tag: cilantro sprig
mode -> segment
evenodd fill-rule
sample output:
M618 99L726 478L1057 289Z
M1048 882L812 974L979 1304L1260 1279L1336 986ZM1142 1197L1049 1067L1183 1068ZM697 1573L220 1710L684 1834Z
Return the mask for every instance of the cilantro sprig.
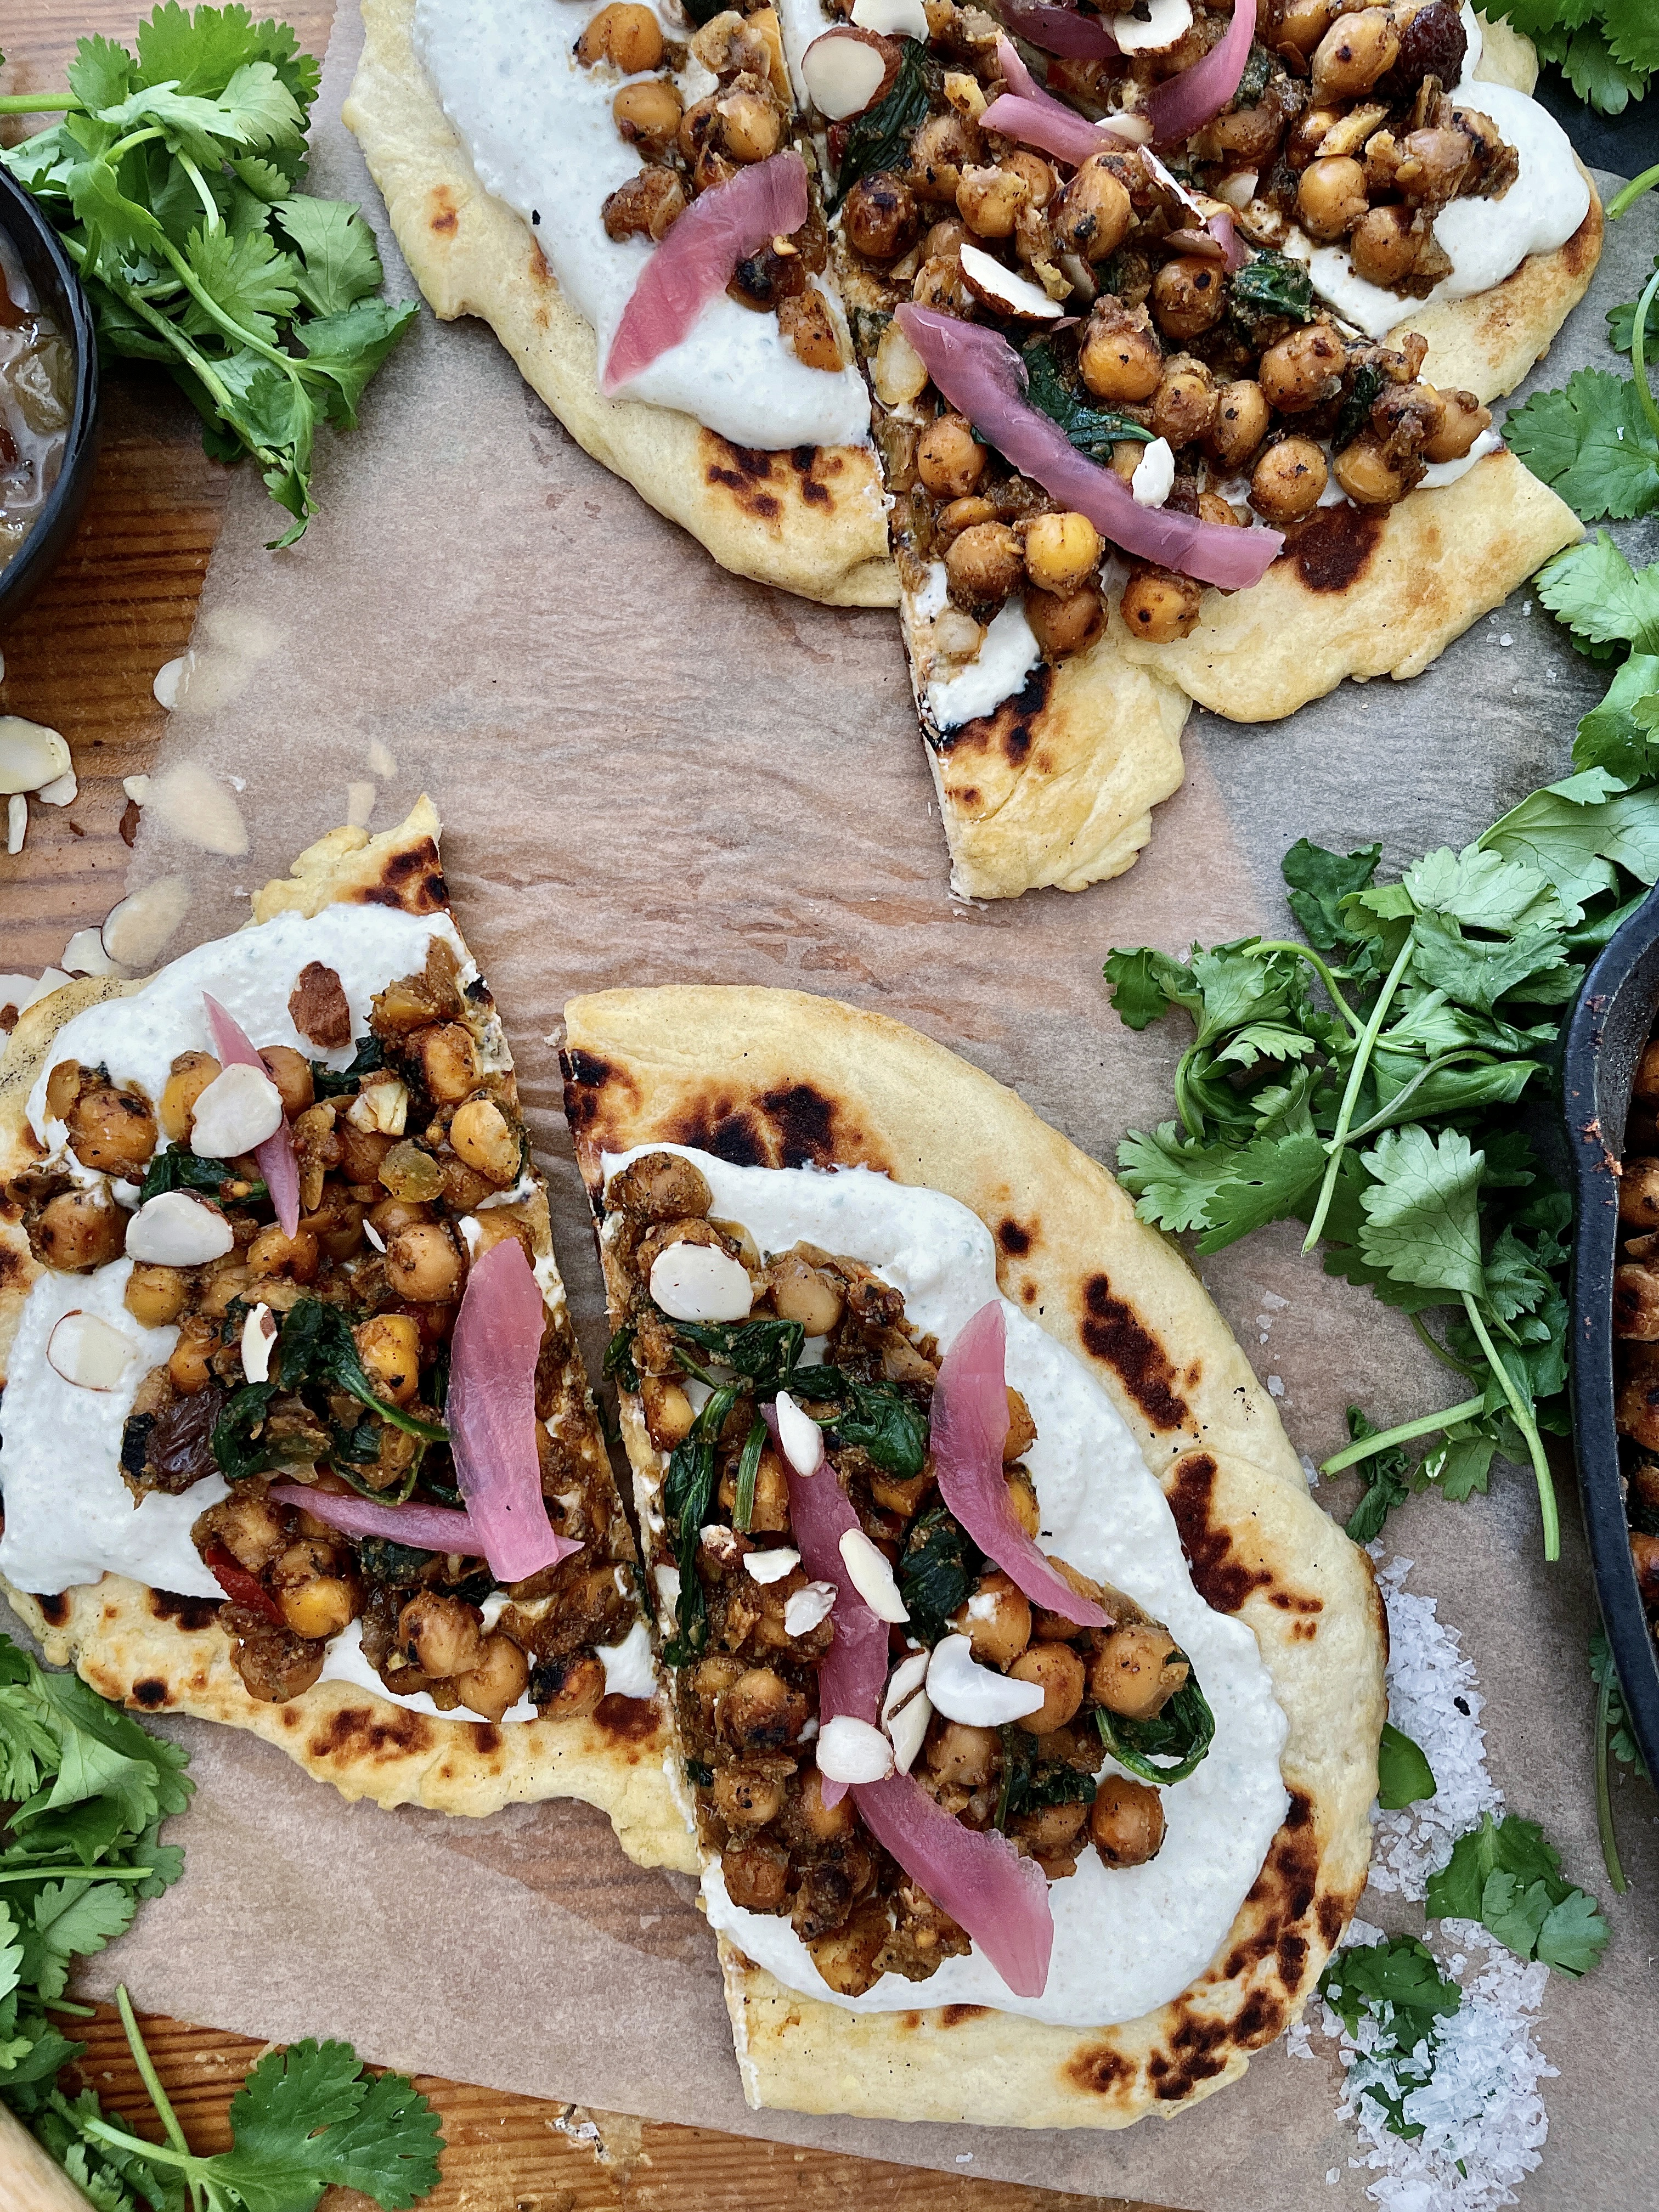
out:
M1413 2092L1431 2081L1445 2021L1460 2010L1462 1997L1457 1984L1443 1977L1425 1943L1404 1935L1340 1950L1327 1963L1318 1990L1354 2039L1359 2037L1362 2015L1376 2023L1367 2053L1398 2087L1391 2091L1384 2081L1367 2078L1364 2094L1377 2101L1390 2132L1411 2141L1424 2134L1424 2124L1407 2118L1404 2108Z
M1532 40L1542 61L1558 64L1576 94L1605 114L1619 115L1632 100L1642 100L1659 64L1659 25L1650 0L1492 0L1486 12L1493 18L1507 18L1515 29Z
M1478 1827L1458 1838L1447 1866L1428 1879L1425 1907L1429 1918L1453 1917L1478 1921L1524 1960L1535 1959L1570 1978L1578 1978L1598 1962L1610 1934L1595 1899L1562 1876L1560 1856L1537 1824L1511 1814L1498 1822L1487 1812Z
M184 8L167 0L138 28L136 55L103 36L81 40L63 93L27 92L0 97L0 114L58 112L64 119L0 157L54 222L95 309L100 352L162 363L202 414L205 450L222 462L252 457L273 498L293 519L275 544L293 544L315 507L310 490L316 427L353 428L364 389L418 310L379 298L383 273L372 234L352 204L305 194L306 137L320 71L286 24L254 21L244 6Z

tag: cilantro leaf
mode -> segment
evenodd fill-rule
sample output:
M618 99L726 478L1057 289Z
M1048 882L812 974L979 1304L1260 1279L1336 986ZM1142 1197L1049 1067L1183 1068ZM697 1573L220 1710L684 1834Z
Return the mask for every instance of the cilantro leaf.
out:
M1376 1540L1392 1509L1405 1503L1411 1493L1407 1458L1403 1448L1393 1445L1358 1462L1358 1470L1366 1487L1346 1525L1346 1532L1354 1543L1364 1546ZM1382 1433L1358 1407L1350 1405L1346 1411L1350 1441L1358 1442Z
M125 1885L67 1881L44 1885L31 1904L32 1925L25 1935L28 1976L46 2003L63 1995L75 1957L96 1954L130 1924L137 1903Z
M1621 303L1607 312L1607 337L1609 344L1616 350L1626 354L1632 352L1635 317L1640 299ZM1655 319L1650 310L1650 330ZM1659 257L1656 257L1655 267L1659 270Z
M1378 1802L1384 1810L1396 1810L1435 1796L1437 1784L1427 1758L1415 1742L1390 1723L1383 1723L1378 1756Z
M1573 748L1573 765L1581 769L1600 766L1627 783L1659 781L1659 654L1636 651L1617 668L1604 698L1580 720Z
M210 2186L234 2190L247 2212L311 2212L325 2187L332 2185L359 2190L387 2209L409 2207L437 2185L441 2143L439 2116L404 2075L365 2076L361 2060L349 2044L306 2041L259 2060L233 2100L229 2115L234 2138L233 2149L209 2159L192 2159L186 2170Z
M1633 381L1601 370L1575 371L1559 390L1535 393L1522 407L1510 413L1504 425L1504 441L1535 476L1548 484L1583 519L1629 519L1659 506L1659 446L1638 399Z
M380 287L384 274L372 232L354 203L301 196L283 198L276 206L277 218L301 258L304 268L297 281L299 292L319 317L336 316Z
M1559 1856L1536 1824L1510 1814L1498 1823L1487 1812L1478 1827L1456 1839L1448 1866L1429 1878L1425 1907L1430 1917L1478 1919L1523 1960L1534 1957L1572 1978L1595 1965L1609 1936L1595 1900L1561 1876Z
M1597 1963L1609 1939L1610 1930L1593 1897L1576 1888L1547 1912L1537 1933L1534 1954L1544 1964L1572 1978L1580 1977Z
M1358 1239L1364 1256L1396 1281L1423 1288L1480 1296L1484 1288L1477 1203L1484 1158L1459 1130L1447 1130L1436 1140L1419 1125L1383 1133L1376 1149L1364 1156L1364 1164L1376 1181L1359 1200L1365 1219Z
M1536 581L1540 601L1577 635L1596 643L1627 642L1639 654L1659 654L1659 562L1638 572L1604 529L1590 539L1567 550L1546 565Z
M1382 850L1379 843L1345 856L1317 847L1304 837L1285 854L1280 870L1289 888L1288 904L1310 944L1322 951L1330 951L1352 940L1341 913L1342 900L1370 886Z
M1507 860L1498 854L1472 845L1455 854L1443 848L1426 854L1403 874L1401 882L1419 914L1437 914L1466 927L1499 932L1513 932L1524 918L1534 924L1561 920L1562 910L1547 880L1525 863Z
M1616 59L1626 68L1646 75L1659 70L1659 24L1646 0L1602 0L1601 11L1606 27L1609 46Z
M1190 969L1168 954L1146 946L1128 950L1113 950L1103 968L1115 1010L1126 1026L1138 1032L1162 1018L1172 1004L1196 1004Z
M1632 98L1642 98L1646 88L1645 73L1626 66L1613 52L1601 27L1589 21L1575 31L1559 65L1577 96L1607 115L1621 114Z
M1547 876L1567 907L1569 922L1580 921L1585 905L1601 893L1617 889L1620 867L1650 887L1659 878L1659 789L1650 787L1626 791L1617 779L1596 767L1534 792L1483 834L1479 844L1513 858L1524 858Z

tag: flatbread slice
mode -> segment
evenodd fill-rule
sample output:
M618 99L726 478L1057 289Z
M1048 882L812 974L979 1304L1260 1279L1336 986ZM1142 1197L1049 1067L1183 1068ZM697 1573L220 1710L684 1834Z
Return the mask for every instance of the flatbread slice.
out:
M363 0L366 45L343 117L360 141L407 263L434 313L444 320L471 313L488 321L525 376L581 446L734 572L834 605L891 606L898 587L888 556L885 507L874 452L867 444L763 452L734 446L686 414L635 400L608 400L599 392L594 331L559 289L529 224L482 186L465 146L449 123L410 40L415 0Z
M926 1978L904 2010L859 2012L783 1985L722 1936L721 1960L744 2091L751 2106L1012 2125L1115 2127L1179 2110L1229 2082L1299 2014L1354 1908L1365 1877L1383 1692L1384 1626L1368 1561L1314 1503L1271 1402L1180 1252L1143 1224L1111 1177L981 1072L914 1030L825 999L763 989L688 988L601 993L568 1004L564 1049L567 1113L596 1212L614 1311L636 1330L641 1316L626 1255L639 1229L606 1174L637 1148L684 1147L707 1169L866 1168L963 1203L990 1234L999 1289L1103 1390L1167 1500L1196 1592L1215 1613L1248 1626L1289 1726L1279 1761L1288 1809L1225 1938L1188 1988L1142 2016L1103 2027L1068 2028L981 2002L930 2006ZM623 1428L654 1564L665 1564L664 1468L641 1397L623 1394ZM717 1560L738 1540L714 1530ZM738 1221L713 1221L733 1241Z
M71 1274L43 1266L41 1256L85 1258L52 1241L45 1212L54 1192L110 1205L110 1181L55 1146L48 1158L28 1117L31 1094L70 1050L107 1059L107 1077L131 1099L133 1057L172 1050L173 1032L201 1022L199 985L165 996L182 963L147 983L105 981L67 984L21 1015L0 1066L0 1375L11 1378L0 1407L10 1512L0 1587L54 1664L73 1665L100 1693L147 1711L177 1711L255 1733L346 1796L481 1816L513 1802L576 1796L608 1813L625 1848L642 1864L689 1865L689 1838L665 1766L666 1722L636 1593L634 1545L613 1480L551 1249L545 1188L527 1153L413 1210L479 1256L501 1235L516 1235L533 1256L547 1316L538 1376L544 1486L584 1549L520 1594L530 1680L536 1701L516 1705L529 1717L485 1719L457 1698L447 1676L409 1673L410 1694L392 1695L362 1648L336 1674L329 1638L321 1676L294 1695L252 1694L237 1659L264 1633L248 1601L269 1607L277 1567L219 1546L212 1571L189 1531L196 1514L226 1486L205 1459L178 1494L149 1495L154 1455L130 1419L140 1370L176 1346L179 1329L137 1322L125 1299L125 1259ZM466 977L471 960L454 930L438 853L438 817L424 798L399 827L377 836L341 828L299 856L291 877L258 891L247 930L191 957L235 1006L264 1007L254 1042L338 1069L370 993L398 981L398 951L447 949L449 974ZM57 1589L19 1572L17 1558L51 1556L54 1516L77 1527L70 1548L120 1550L157 1505L173 1516L145 1553L180 1565L181 1591L112 1571ZM319 1271L301 1282L292 1267L240 1284L243 1308L289 1310L314 1291L418 1316L373 1287L373 1237L351 1231L362 1204L346 1207L340 1260L325 1246ZM41 1301L105 1314L131 1352L106 1398L64 1378L51 1348L40 1361ZM479 1097L492 1100L503 1129L518 1121L510 1056L489 990L475 970L450 1025L471 1039ZM583 1573L609 1582L601 1640L632 1650L615 1672L527 1624L553 1620ZM351 989L313 977L307 1030L279 1013L297 984L295 946L347 948L367 926L393 949L357 959ZM334 1571L355 1586L359 1636L387 1574L396 1605L421 1585L401 1580L428 1556L382 1546L336 1553ZM136 1002L161 1043L99 1026ZM214 1347L227 1411L246 1370L228 1346ZM114 1453L129 1446L144 1498L130 1502ZM186 1316L209 1294L200 1275L177 1270ZM325 1177L307 1219L320 1220L349 1161ZM350 1112L362 1079L343 1079L336 1110ZM459 1157L445 1139L423 1157L441 1159L453 1173ZM360 1272L349 1293L333 1286L348 1258ZM313 1676L322 1644L298 1639ZM445 1576L470 1614L476 1592ZM416 1090L412 1106L453 1114ZM388 1270L400 1255L391 1222ZM125 1208L109 1240L120 1250ZM231 1493L265 1492L260 1477ZM370 1149L390 1157L377 1128Z

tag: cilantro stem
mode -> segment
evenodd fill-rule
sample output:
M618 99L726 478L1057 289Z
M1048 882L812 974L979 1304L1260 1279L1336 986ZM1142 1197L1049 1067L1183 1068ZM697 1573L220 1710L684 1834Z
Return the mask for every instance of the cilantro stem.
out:
M198 167L188 155L180 150L177 156L180 165L190 179L205 212L209 234L216 232L222 225L217 204Z
M1382 1451L1474 1418L1485 1410L1485 1395L1356 1441L1321 1464L1320 1472L1322 1476L1333 1475Z
M1307 947L1289 940L1259 940L1253 950L1264 954L1281 952L1294 955L1316 969L1334 1006L1348 1024L1356 1037L1361 1034L1362 1024L1344 997L1331 969L1317 954Z
M117 1986L116 2001L125 2037L138 2072L176 2157L160 2147L128 2136L125 2139L129 2145L136 2145L145 2155L171 2163L195 2162L185 2136L148 2051L125 1984ZM200 2212L199 2184L189 2176L186 2184L193 2212ZM88 2130L101 2128L111 2140L119 2140L118 2131L108 2129L106 2124L92 2123Z
M85 102L67 92L55 94L27 92L0 96L0 115L68 112L86 113L88 110Z
M1656 165L1637 176L1623 188L1607 205L1607 213L1609 218L1615 220L1623 216L1635 202L1659 183L1659 165Z
M1553 1479L1529 1403L1524 1399L1489 1335L1474 1297L1466 1291L1462 1298L1468 1319L1527 1444L1538 1488L1546 1561L1553 1563L1559 1559L1559 1528Z
M1608 1745L1612 1679L1610 1657L1608 1670L1599 1683L1595 1730L1595 1760L1597 1820L1604 1863L1615 1893L1624 1894L1628 1887L1618 1851L1609 1787Z
M1328 1164L1322 1182L1319 1197L1302 1250L1305 1254L1312 1251L1321 1237L1334 1192L1335 1182L1358 1097L1389 1006L1413 951L1413 939L1407 934L1359 1038L1333 1134L1328 1144Z
M1455 1048L1430 1060L1392 1099L1366 1122L1347 1133L1343 1143L1357 1143L1400 1118L1401 1110L1431 1074L1456 1061L1476 1057L1489 1061L1490 1057L1478 1046Z
M1638 399L1656 434L1659 435L1659 404L1655 398L1646 367L1645 347L1648 317L1659 289L1659 267L1656 267L1637 304L1632 330L1632 350L1633 377Z
M190 293L225 336L239 347L245 347L298 381L301 378L305 364L269 344L222 309L191 270L187 263L169 240L162 240L161 251Z
M1433 1336L1419 1313L1407 1314L1408 1322L1419 1340L1440 1363L1468 1380L1476 1381L1480 1379L1475 1370L1454 1355Z
M98 1865L87 1867L61 1866L48 1861L33 1867L12 1868L0 1873L0 1884L49 1879L61 1881L77 1879L119 1881L124 1879L142 1880L149 1878L155 1870L151 1868Z

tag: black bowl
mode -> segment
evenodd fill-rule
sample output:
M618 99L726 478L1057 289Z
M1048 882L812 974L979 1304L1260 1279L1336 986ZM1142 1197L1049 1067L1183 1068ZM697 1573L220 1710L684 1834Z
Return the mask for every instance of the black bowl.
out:
M1659 1776L1659 1650L1646 1620L1631 1552L1615 1420L1612 1291L1618 1234L1616 1162L1621 1158L1635 1071L1659 1012L1659 892L1655 892L1617 933L1588 975L1568 1029L1563 1071L1565 1109L1578 1204L1573 1257L1574 1354L1571 1389L1583 1507L1601 1612L1627 1708L1650 1773Z
M20 613L62 554L81 517L94 472L99 380L96 338L91 308L77 276L53 228L27 192L0 166L0 224L44 306L52 314L73 346L76 370L71 417L60 472L34 525L9 562L0 569L0 628Z

